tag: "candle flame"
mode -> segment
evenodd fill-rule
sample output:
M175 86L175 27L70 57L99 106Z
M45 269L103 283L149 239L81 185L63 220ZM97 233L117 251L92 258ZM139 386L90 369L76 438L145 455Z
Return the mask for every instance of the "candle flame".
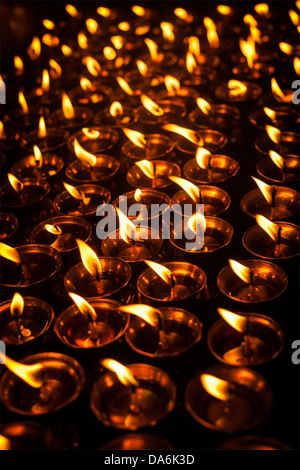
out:
M91 90L93 87L93 86L90 80L84 77L83 76L80 80L80 84L81 88L85 91Z
M275 164L276 166L282 170L284 169L284 160L277 152L270 150L269 153L269 155L271 159Z
M254 26L250 26L250 37L253 41L261 44L263 42L262 35L261 31L258 28Z
M90 74L94 76L95 77L99 76L101 72L101 67L98 61L92 57L88 56L87 58L86 56L85 63L86 67Z
M90 315L93 321L97 321L97 314L95 310L85 299L78 295L74 293L69 293L69 295L72 299L78 308L81 313L86 316Z
M1 139L5 137L4 126L2 121L0 121L0 139Z
M82 131L84 135L91 139L95 139L99 138L100 134L99 130L87 128L82 128Z
M19 56L15 56L14 59L14 67L19 74L23 74L24 70L24 65L22 60Z
M144 134L141 133L137 131L131 130L127 128L123 128L123 131L129 140L135 145L141 148L145 148L147 144Z
M276 119L276 111L273 110L267 107L264 107L263 109L265 113L272 121Z
M12 174L10 173L7 174L7 175L9 182L13 188L16 192L22 191L24 185L23 184L19 179Z
M162 314L159 310L144 304L131 304L129 305L123 306L118 309L121 310L121 311L138 316L140 318L141 318L155 328L158 324L158 317L163 315Z
M147 96L143 94L141 96L141 101L144 107L152 114L156 116L160 116L164 115L164 110L156 103L150 98Z
M245 94L247 90L247 86L243 83L237 80L231 79L233 80L229 80L228 85L229 90L230 90L229 94L232 96L240 96Z
M187 224L189 229L196 234L198 233L199 229L200 229L202 233L204 233L206 229L206 221L205 216L199 213L195 213L197 214L193 214L188 220L188 222Z
M192 199L196 204L199 200L200 195L200 191L198 187L192 183L185 179L179 177L173 176L169 176L169 179L180 186Z
M247 267L236 261L230 259L229 262L229 264L231 268L238 277L244 282L249 284L251 281L251 269Z
M67 4L65 7L65 9L68 14L74 18L78 18L80 16L78 10L71 4Z
M75 239L79 249L82 262L87 271L93 276L98 276L100 279L102 272L101 264L96 254L86 243L79 239Z
M226 16L230 14L232 10L232 8L230 6L226 5L218 5L216 8L218 12L222 15Z
M281 131L278 129L272 126L268 125L265 126L266 130L269 137L274 143L279 144L281 136Z
M145 77L146 76L148 71L148 67L145 62L141 61L143 60L138 59L136 62L137 67L141 75Z
M11 450L12 446L11 440L2 435L0 435L0 450Z
M115 36L112 36L110 39L114 47L118 50L122 49L126 41L124 37L119 35Z
M48 92L50 88L50 78L49 73L47 69L44 69L43 72L42 76L42 80L41 87L44 92Z
M205 17L203 20L205 27L207 31L207 38L209 43L211 47L218 48L219 46L219 38L214 21L210 18L209 17Z
M123 115L123 107L121 103L117 101L114 101L111 105L109 109L109 111L110 115L114 117L121 116Z
M49 30L53 30L55 27L55 23L52 21L48 19L44 19L42 22L43 26L47 29Z
M202 385L208 394L220 400L224 401L228 401L231 397L230 384L228 381L221 379L209 374L201 374L200 379Z
M245 317L229 311L222 308L217 308L218 312L225 321L236 330L240 332L240 333L244 333L246 332L247 322L247 318Z
M144 25L138 26L135 30L134 32L136 36L142 36L148 33L150 29L150 26L146 24Z
M94 19L90 18L86 20L86 25L87 29L90 34L95 34L97 32L98 28L98 22Z
M300 22L300 15L293 10L289 10L289 15L292 22L296 27L299 26Z
M197 66L197 62L193 54L189 51L188 51L186 55L186 67L188 72L192 74Z
M204 99L199 97L199 98L196 99L196 103L199 108L204 114L209 115L209 114L211 110L211 106L209 102Z
M280 102L291 102L292 95L290 94L285 95L279 86L275 78L273 76L271 79L271 87L273 95L276 100Z
M148 38L145 38L144 40L149 50L152 61L155 62L158 60L158 47L156 43L152 40Z
M168 40L172 42L175 40L174 27L171 23L165 22L161 22L160 25L164 39Z
M255 28L258 24L254 17L250 14L246 14L243 18L244 23L248 25L249 26L255 26Z
M135 237L134 236L136 232L136 228L132 221L129 220L121 210L117 207L116 206L117 215L118 213L119 223L119 233L121 237L124 242L130 244L130 240Z
M38 135L41 139L42 138L47 136L47 132L44 118L42 115L39 120L39 126Z
M129 85L126 80L119 76L115 78L117 79L119 85L125 93L131 96L134 95L134 92Z
M36 59L40 56L41 50L41 43L39 38L35 36L32 40L32 41L27 50L27 52L31 60L35 60Z
M136 15L140 17L144 16L146 12L145 8L142 7L137 5L133 5L131 9L132 9L132 12Z
M297 75L300 75L300 59L299 57L295 57L293 60L293 66L295 71Z
M120 30L125 32L130 30L130 24L126 21L122 22L121 21L118 25L118 27Z
M46 45L50 47L53 46L58 46L60 41L58 37L56 36L54 36L48 33L49 34L44 34L42 38L42 42Z
M184 128L180 126L173 124L166 124L162 126L165 130L170 130L168 131L174 132L182 136L188 140L192 143L198 146L202 146L204 143L202 138L197 132L190 129Z
M134 198L136 202L140 203L142 199L142 191L140 189L136 189L135 193L134 194Z
M39 388L43 385L44 381L43 377L44 367L40 364L27 365L15 361L8 357L0 351L0 356L1 362L5 364L8 369L20 378L29 385L34 388Z
M20 255L17 249L14 248L1 242L0 243L0 256L1 256L15 263L20 264L21 264L22 260Z
M194 17L190 14L183 8L175 8L174 11L174 13L178 18L183 20L189 23L190 23L193 21Z
M103 7L98 7L97 10L96 10L99 15L104 17L106 18L110 17L111 13L111 10L109 8Z
M102 365L116 374L121 383L126 386L131 385L129 384L136 386L134 387L139 387L139 383L135 378L131 370L115 360L111 359L103 359L101 362Z
M24 300L22 296L18 293L16 292L13 296L10 306L10 311L12 316L14 316L18 317L21 315L22 315L24 307Z
M276 242L278 237L278 225L272 222L265 217L261 215L257 215L256 217L256 221L259 226Z
M204 169L208 168L210 159L211 157L211 152L208 150L202 147L198 147L196 153L196 161L200 168Z
M56 235L60 235L62 234L62 230L57 224L51 225L53 224L45 224L44 227L49 233Z
M190 36L188 39L188 51L192 54L197 58L201 55L200 44L199 38L195 36Z
M76 199L80 199L82 200L84 204L88 204L90 202L90 198L86 197L84 193L83 192L78 190L73 186L64 182L63 181L63 185L70 195Z
M249 36L247 41L240 39L239 43L240 49L244 56L246 57L248 66L251 70L253 68L254 62L257 57L255 46L255 42L253 38Z
M150 161L146 160L141 160L136 163L136 164L148 178L153 179L155 178L154 168L154 164Z
M170 75L168 75L164 77L164 82L167 90L171 95L175 95L176 93L180 88L180 84L179 80L174 77Z
M107 60L114 60L116 57L116 52L112 47L108 46L106 46L105 48L104 46L103 53L104 55Z
M72 49L68 45L64 44L61 46L61 50L64 56L68 57L69 56L72 54Z
M28 105L26 101L25 97L22 91L19 91L18 98L19 103L21 106L24 114L27 114L28 112Z
M70 119L74 118L75 114L73 106L70 99L66 93L63 93L62 100L62 107L63 113L66 119Z
M168 284L171 284L172 280L172 271L166 267L160 264L149 260L145 260L145 263L162 279Z
M292 55L293 49L293 47L289 44L285 42L280 42L279 45L280 50L284 53L288 55Z
M60 65L53 59L51 59L50 58L49 63L51 69L51 73L52 77L57 79L58 78L62 75L62 69Z
M36 145L33 146L33 147L35 162L37 167L39 168L43 165L43 161L42 154L38 146Z
M252 178L255 182L259 188L263 195L267 201L267 202L271 204L272 202L272 194L273 190L272 186L268 185L262 181L257 178L253 177Z
M97 161L97 157L94 155L85 150L79 143L77 139L75 137L74 142L74 149L76 157L80 159L82 161L92 166L95 166Z
M256 4L254 7L255 11L260 15L264 16L268 15L269 11L269 7L268 4L264 3L259 3L261 4Z
M79 32L77 38L79 47L82 49L86 50L88 47L88 41L86 36L83 32Z

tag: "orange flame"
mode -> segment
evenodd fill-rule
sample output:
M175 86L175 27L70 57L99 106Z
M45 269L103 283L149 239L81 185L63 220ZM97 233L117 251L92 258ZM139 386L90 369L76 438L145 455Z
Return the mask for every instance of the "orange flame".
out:
M45 224L44 227L49 233L56 235L60 235L62 234L62 230L61 229L57 224L53 225L49 224Z
M272 126L268 125L265 126L266 130L269 137L274 143L279 144L280 142L281 135L281 131L278 129Z
M130 24L128 22L124 21L125 22L120 22L118 25L118 27L120 30L125 32L130 30Z
M159 310L144 304L131 304L129 305L123 306L118 309L120 310L127 313L135 315L141 318L155 328L158 324L158 317L162 315L160 311Z
M63 93L62 102L62 107L63 113L66 119L70 119L74 118L75 114L73 106L70 99L66 93Z
M31 60L35 60L36 59L40 56L41 50L41 43L39 38L35 36L32 40L32 41L27 50L27 52Z
M258 24L254 17L250 14L246 14L243 19L244 23L248 25L249 26L255 26L255 28Z
M188 51L192 54L197 58L201 55L200 47L200 43L199 38L195 36L192 36L188 38Z
M232 96L240 96L245 94L247 90L247 86L243 83L237 80L233 80L235 79L228 81L228 87L230 91L229 94Z
M205 216L199 213L195 213L197 214L193 214L188 220L188 222L187 224L189 229L196 234L197 234L198 230L198 226L203 232L204 233L206 229L206 221Z
M192 74L195 70L197 66L197 62L194 56L191 52L188 51L186 55L186 67L188 72Z
M204 169L208 168L210 159L211 157L211 152L208 150L202 147L199 147L196 152L196 161L200 168Z
M260 30L256 27L254 26L250 26L250 36L253 41L258 43L262 43L263 42L262 38L262 34Z
M69 48L69 46L65 44L61 46L61 50L64 56L68 56L67 57L71 55L72 54L72 50L70 46Z
M196 104L197 104L199 108L204 114L209 115L209 114L211 110L211 106L209 102L204 99L199 97L199 98L196 99Z
M247 41L240 39L239 43L241 51L245 57L246 57L248 66L252 69L254 64L254 62L257 57L255 46L255 43L252 37L250 36Z
M139 387L139 383L135 378L131 370L118 362L112 359L103 359L101 362L102 365L116 374L121 383L126 386L131 385L129 384L136 386L134 387Z
M265 113L271 120L275 120L276 118L276 112L273 110L267 107L264 107L263 109Z
M114 47L118 50L122 49L126 41L124 37L119 35L117 36L112 36L110 39Z
M66 12L71 16L75 18L78 18L80 16L78 11L73 5L69 4L68 3L65 7Z
M299 57L295 57L293 61L293 66L295 71L297 75L300 75L300 59Z
M141 148L145 148L145 147L147 144L144 134L141 133L137 131L131 130L127 128L123 128L123 130L128 139L135 145Z
M80 32L77 37L79 47L82 49L86 50L88 47L88 41L86 35L82 32Z
M49 64L51 68L51 74L53 78L59 78L62 74L62 70L61 66L53 59L50 59L49 62Z
M173 176L169 176L169 179L180 186L192 199L196 204L199 200L200 195L200 191L198 187L189 181L179 177Z
M290 94L285 95L279 86L275 78L273 76L271 79L271 87L274 97L277 101L284 102L291 102L292 95Z
M229 262L231 268L234 272L240 279L246 283L250 283L251 281L251 269L247 267L236 261L230 259Z
M86 67L90 74L94 76L95 77L99 76L101 72L101 67L97 60L92 57L88 56L87 58L86 56L85 63Z
M58 46L60 41L58 37L50 34L44 34L42 38L42 42L46 45L50 47L53 46Z
M166 267L160 264L149 260L145 260L145 263L162 279L168 284L171 284L172 280L172 271Z
M135 30L134 32L136 36L142 36L148 33L150 29L150 26L146 24L144 25L138 26Z
M92 83L91 82L91 81L84 77L83 76L80 80L80 84L81 88L85 91L91 90L93 87Z
M279 45L280 50L284 53L288 55L292 55L293 49L293 47L289 44L285 42L280 42Z
M136 202L140 203L142 199L142 191L140 189L136 189L135 193L134 194L134 198Z
M131 8L133 13L140 17L144 16L146 12L146 10L142 7L137 5L133 5L135 6L131 6L133 7Z
M44 92L48 92L50 88L50 78L49 73L47 69L44 69L43 72L42 76L42 80L41 87Z
M175 8L174 11L174 13L178 18L183 20L189 23L193 21L193 16L187 12L188 11L182 8Z
M232 8L230 6L226 5L218 5L216 8L218 12L222 15L226 16L230 14L232 10Z
M123 241L124 241L129 244L130 244L130 239L132 239L134 234L136 233L136 228L135 226L125 215L117 206L116 209L118 215L120 228L119 226L119 233Z
M264 196L268 203L272 203L272 194L273 190L272 186L268 185L262 181L257 178L253 177L252 178L255 182Z
M299 26L300 22L300 15L293 10L289 10L289 15L292 22L296 27Z
M270 150L269 153L269 155L271 159L275 164L277 167L283 170L284 168L284 160L277 152Z
M23 187L23 183L17 178L16 178L13 174L9 173L7 175L9 182L13 188L16 192L22 191Z
M141 75L145 77L146 76L148 71L148 67L145 62L141 61L143 60L138 59L136 62L138 69Z
M169 94L173 95L177 94L176 93L180 88L180 82L174 77L170 75L168 75L164 77L164 82L167 90Z
M268 4L264 3L259 3L261 4L256 4L254 7L255 11L260 15L264 16L268 15L269 11L269 7Z
M145 43L147 46L149 50L152 61L155 62L157 61L159 57L158 52L158 47L156 43L152 40L148 38L145 38Z
M184 128L180 126L173 124L166 124L162 126L164 129L169 131L174 132L182 136L194 144L198 146L202 146L204 142L201 136L199 136L197 132L190 129Z
M154 168L154 164L150 161L146 160L141 160L136 163L136 164L143 172L148 178L153 179L155 178Z
M110 115L114 117L121 116L123 115L123 107L121 103L117 101L114 101L111 105L109 111Z
M218 399L223 401L227 401L231 398L230 383L227 381L216 377L209 374L201 374L200 379L201 382L204 388L207 392L208 393Z
M87 163L92 166L95 166L97 161L97 157L94 155L85 150L79 143L77 139L75 137L74 142L74 149L76 157L78 158L85 163Z
M278 225L272 222L265 217L261 215L257 215L256 217L256 221L259 226L276 242L278 238Z
M90 18L86 20L86 25L87 29L90 34L94 34L96 33L98 29L98 25L97 21L91 18Z
M112 47L108 46L106 46L105 48L104 46L103 53L104 55L107 60L114 60L116 57L116 52Z
M0 435L0 450L11 450L12 446L12 444L11 440L2 435Z
M22 91L19 91L18 98L19 103L21 106L24 114L27 114L28 112L28 105L26 101L25 97Z
M75 239L79 249L82 262L87 271L93 276L96 276L101 277L102 271L101 264L96 254L86 243L79 239Z
M245 317L229 311L222 308L217 308L218 312L225 321L236 330L240 332L240 333L244 333L246 332L247 322L247 318Z
M171 23L165 22L161 22L160 25L164 39L168 40L171 42L173 42L175 40L174 27Z
M53 30L55 27L55 23L53 21L46 19L45 18L42 22L43 26L47 29L49 30Z
M103 7L98 7L97 10L96 10L99 15L104 17L106 18L110 17L111 13L111 10L109 8Z
M90 198L86 197L84 193L83 192L76 189L75 187L64 182L63 183L63 184L65 188L71 196L75 198L75 199L79 199L83 201L83 204L87 204L90 202Z
M1 362L5 364L8 369L24 381L29 385L34 388L40 388L44 383L43 375L44 367L40 364L27 365L15 361L8 357L0 351L0 356Z
M20 255L18 251L14 248L1 242L0 243L0 256L1 256L15 263L20 264L22 263L22 260Z
M150 98L147 96L143 94L141 96L141 101L144 107L152 114L156 116L160 116L164 115L164 110L156 103Z
M218 48L219 46L219 37L216 28L216 26L212 19L208 17L205 17L203 20L205 27L207 31L207 38L209 43L211 47Z
M69 293L69 295L72 299L78 308L81 313L86 316L90 315L93 321L97 321L97 314L95 310L85 299L78 295L74 293Z
M0 137L1 139L5 137L4 126L2 121L0 121Z
M100 132L98 130L94 129L86 128L82 128L82 131L84 135L91 139L96 139L100 136Z
M126 80L119 76L116 78L120 87L121 87L124 92L131 96L134 95L134 92L129 85Z
M24 65L22 60L19 56L15 56L14 59L14 66L18 74L22 74L24 71Z
M37 167L39 168L43 165L43 161L42 154L38 146L36 145L33 146L34 156L35 162Z
M18 318L21 314L22 315L24 307L24 300L22 296L18 293L16 292L13 296L10 306L10 311L12 316L17 316Z
M38 135L41 139L42 138L47 136L47 132L44 118L45 117L41 116L39 122L39 126Z

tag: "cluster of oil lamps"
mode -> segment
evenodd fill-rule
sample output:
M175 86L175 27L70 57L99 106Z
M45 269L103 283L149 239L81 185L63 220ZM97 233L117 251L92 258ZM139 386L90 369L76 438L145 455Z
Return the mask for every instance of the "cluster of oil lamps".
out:
M33 418L75 407L86 394L96 423L121 430L145 432L124 434L100 448L129 449L173 448L172 444L152 434L150 429L171 418L181 404L195 423L222 435L233 434L234 440L223 443L220 448L278 449L288 447L271 436L234 436L242 431L254 430L272 414L273 387L254 367L277 361L285 346L285 331L271 315L275 304L285 297L289 281L288 273L300 252L300 228L295 222L300 210L300 195L297 189L300 173L298 115L293 104L291 84L300 75L300 53L297 41L300 25L300 3L283 12L265 3L249 5L248 14L228 5L211 6L211 17L168 5L167 22L155 10L138 6L127 7L128 19L113 7L97 7L92 17L70 4L64 5L64 21L43 20L39 32L22 56L15 56L12 65L3 76L7 91L7 102L0 125L2 173L1 194L1 340L6 345L6 355L0 351L1 367L6 369L1 378L1 401L8 415L0 436L0 449L28 448L33 441L37 447L65 448L59 438ZM148 211L129 216L121 210L125 196L128 205L141 204L148 209L158 204L164 208L154 221ZM116 225L102 240L97 237L98 224L103 222L108 207L115 207ZM211 361L204 361L196 348L204 342ZM241 194L240 207L233 208L238 188L253 188ZM239 234L239 218L249 224L245 233ZM186 204L192 209L188 216L176 217ZM191 360L190 373L175 366ZM164 216L172 206L175 212L168 222ZM200 230L204 234L198 246L194 243ZM167 227L170 231L169 240L162 235ZM236 249L235 237L240 237L240 247ZM196 209L201 203L204 209L201 215ZM277 21L281 27L276 31L272 23ZM287 74L281 77L282 63ZM185 379L176 381L177 372Z

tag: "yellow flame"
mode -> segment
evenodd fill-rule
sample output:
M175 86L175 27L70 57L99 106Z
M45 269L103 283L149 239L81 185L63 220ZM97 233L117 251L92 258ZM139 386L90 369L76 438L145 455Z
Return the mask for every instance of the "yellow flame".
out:
M92 166L95 166L97 161L97 157L94 155L85 150L79 143L77 139L75 137L74 142L74 149L76 157L78 158L85 163L87 163Z
M22 191L23 187L23 183L17 178L12 174L10 173L8 173L7 176L10 183L13 188L16 192Z
M160 264L149 260L145 260L145 263L162 279L168 284L170 284L172 280L172 271L166 267Z
M61 50L64 56L68 57L69 56L72 54L72 49L68 45L64 44L61 46Z
M42 364L38 364L28 365L17 362L8 357L0 350L0 356L1 362L5 364L8 369L24 381L29 385L34 388L39 388L43 385L44 381L43 376L44 368Z
M33 146L34 155L36 166L40 168L42 166L43 162L42 154L38 146L36 145Z
M62 234L62 230L57 224L51 225L53 224L45 224L44 227L48 232L55 235L59 235Z
M254 62L257 56L255 47L255 43L252 37L249 37L247 41L240 39L239 44L241 51L245 57L246 57L248 66L252 69L254 64Z
M19 56L15 56L14 59L14 67L19 74L22 74L24 70L24 65L22 60Z
M230 14L232 10L232 8L230 6L226 5L218 5L216 8L217 10L220 14L225 16Z
M283 170L284 168L284 159L276 152L272 150L270 150L269 153L269 155L271 159L275 164L277 167Z
M165 22L161 22L160 24L160 28L161 27L164 39L168 40L172 42L175 40L174 27L171 23Z
M117 101L114 101L111 105L109 111L110 115L114 117L115 117L123 115L123 107L121 103Z
M104 46L103 53L104 55L107 60L114 60L116 57L116 52L112 47L108 46L106 46L105 48Z
M119 35L117 36L112 36L110 39L114 47L118 50L122 49L126 41L124 37Z
M90 198L87 198L83 192L78 190L73 186L67 183L63 182L63 185L70 195L76 199L82 200L84 204L88 204L90 202Z
M216 28L216 26L212 19L208 17L205 17L203 20L205 27L207 31L207 38L209 43L211 47L218 48L219 46L219 37Z
M4 138L5 135L3 122L1 120L0 123L0 137L1 139Z
M51 67L52 76L55 78L59 78L62 74L62 69L60 65L53 59L50 59L49 61L50 69Z
M292 22L296 27L299 26L300 22L300 15L293 10L289 10L289 15Z
M134 32L136 36L142 36L148 33L150 29L150 25L145 24L145 25L138 26L135 30Z
M86 25L87 29L90 34L95 34L97 32L98 28L98 22L94 19L90 18L86 20Z
M136 189L135 193L134 194L134 198L136 202L140 203L142 199L142 191L140 189Z
M135 6L131 6L133 7L131 8L133 13L140 17L144 16L146 12L145 8L142 7L137 5L133 5Z
M70 119L74 118L75 114L73 106L70 99L66 93L63 93L62 102L62 107L63 113L66 119Z
M130 243L130 239L132 239L134 234L136 233L136 228L132 221L129 220L121 210L117 207L116 208L117 213L119 220L119 233L123 241L124 241L129 244Z
M158 317L162 316L162 314L159 310L144 304L132 304L124 306L123 306L118 309L120 310L127 313L135 315L141 318L152 326L155 327L159 324Z
M94 129L86 128L82 128L82 131L84 135L91 139L96 139L100 136L100 132L98 130Z
M293 66L295 71L297 75L300 75L300 59L299 57L295 57L293 60Z
M227 401L229 400L231 396L230 389L230 383L227 381L216 377L209 374L201 374L200 379L201 382L205 390L212 396L213 396L218 399L223 401Z
M2 435L0 435L0 450L11 450L12 446L12 444L11 440Z
M92 83L91 82L91 81L84 77L83 76L80 80L80 84L81 88L85 91L91 90L93 87Z
M27 114L28 112L28 106L24 95L22 91L19 91L18 98L19 103L21 106L24 114Z
M281 136L281 131L278 129L272 126L268 125L265 126L266 130L269 137L274 143L279 144Z
M199 200L200 194L200 191L198 187L192 183L185 179L179 177L173 176L169 176L169 179L180 186L193 200L196 204Z
M55 23L53 21L46 19L45 18L42 22L43 26L47 29L49 30L53 30L55 27Z
M111 13L111 10L109 8L103 7L98 7L97 10L96 10L99 15L104 17L106 18L110 17Z
M204 99L199 97L199 98L196 99L196 104L197 104L199 108L204 114L209 115L209 114L211 110L211 106L209 102Z
M289 44L284 42L280 42L279 45L280 50L284 53L288 55L291 55L293 51L293 49L292 45Z
M86 243L79 239L75 239L79 249L82 262L84 266L89 273L94 276L97 275L100 277L102 272L101 264L96 254Z
M275 120L276 118L276 111L273 110L267 107L264 107L263 109L265 113L271 120Z
M79 47L82 49L86 50L88 47L88 41L86 35L82 32L80 32L77 37Z
M148 178L154 179L155 177L154 169L154 165L151 161L145 160L141 160L136 163L136 164L143 172Z
M202 147L198 147L196 151L196 156L195 156L197 164L198 164L200 168L204 169L208 168L209 164L209 161L211 157L211 152L208 150Z
M152 40L148 38L145 38L144 40L149 50L152 61L155 62L158 60L158 47L156 43Z
M0 256L1 256L9 260L15 262L13 263L21 264L22 261L19 252L14 248L1 242L0 243Z
M141 148L145 148L147 142L145 138L144 134L141 133L137 131L131 130L127 128L123 128L123 130L128 139L135 145Z
M53 46L58 46L60 41L58 37L50 34L44 34L42 38L42 42L46 45L50 47Z
M41 87L44 92L48 92L50 88L50 78L49 73L47 69L44 69L43 72L42 76L42 80Z
M176 133L182 136L194 144L198 146L202 146L204 142L202 138L197 132L190 129L184 128L180 126L173 124L166 124L162 126L165 130L167 130Z
M279 86L275 78L273 76L271 79L271 86L272 92L276 100L282 102L291 102L292 96L293 95L289 94L285 95Z
M189 229L196 234L197 234L198 230L198 226L204 234L205 231L206 229L206 221L205 216L199 213L195 213L197 214L193 214L188 220L188 222L187 224Z
M255 11L260 15L264 16L268 15L269 11L269 7L268 4L264 3L259 3L261 4L256 4L254 7Z
M250 14L246 14L243 18L244 23L250 26L255 26L255 28L258 24L254 17Z
M119 380L123 385L127 386L131 384L138 388L139 384L139 383L135 378L131 370L115 360L111 359L103 359L101 362L103 366L110 370L116 374Z
M176 93L180 88L180 84L179 80L174 77L170 75L168 75L164 77L164 82L167 90L171 95L175 95Z
M72 5L71 4L67 4L65 7L66 12L71 16L75 18L78 17L79 17L79 13L77 9Z
M239 278L246 283L250 283L251 279L251 269L247 267L236 261L230 259L229 262L230 267Z
M41 51L41 43L39 38L35 36L32 40L32 41L27 50L27 52L30 58L33 60L37 59L40 55Z
M45 117L41 116L39 122L39 126L38 135L41 139L42 138L47 136L47 132L44 118Z
M272 222L265 217L261 215L257 215L256 217L256 221L259 226L275 241L277 241L278 235L278 225Z
M230 91L231 92L229 92L231 96L240 96L245 94L247 90L247 86L243 83L237 80L233 80L235 79L228 81L228 87Z
M256 27L254 26L250 26L250 36L254 42L256 42L261 44L263 42L262 35L261 31Z
M182 8L175 8L174 11L174 13L178 18L190 23L191 22L194 20L193 16L187 12L188 11Z
M16 292L13 296L10 306L10 311L12 316L19 316L23 313L24 305L24 300L22 296L18 293Z
M195 36L192 36L188 38L188 51L192 54L197 58L201 55L200 44L199 38Z
M240 332L241 333L245 333L246 331L247 322L247 318L245 317L229 311L222 308L217 308L218 312L225 321L236 330Z
M134 92L129 85L126 80L119 76L115 78L117 79L119 85L125 93L131 96L134 95Z
M145 62L141 61L143 60L138 59L136 62L138 69L141 75L145 77L146 76L148 71L148 67Z
M268 185L262 181L257 178L253 177L252 178L255 182L260 190L267 201L269 203L273 202L272 201L272 194L273 190L272 186Z
M194 56L191 52L188 51L186 55L186 67L188 72L192 74L195 70L197 66L197 62Z
M94 322L97 320L97 314L95 310L85 299L78 295L74 293L69 293L69 295L72 299L82 314L87 316L90 315Z
M120 30L125 32L130 30L130 24L126 21L122 22L121 21L118 25L118 27Z
M152 114L156 116L160 116L164 115L164 110L156 103L150 98L147 96L143 94L141 96L141 101L144 107Z
M87 58L86 56L85 63L86 67L90 74L94 76L95 77L99 76L99 75L101 72L101 67L98 61L92 57L88 56Z
M298 0L296 1L295 2L296 7L300 10L300 1Z

